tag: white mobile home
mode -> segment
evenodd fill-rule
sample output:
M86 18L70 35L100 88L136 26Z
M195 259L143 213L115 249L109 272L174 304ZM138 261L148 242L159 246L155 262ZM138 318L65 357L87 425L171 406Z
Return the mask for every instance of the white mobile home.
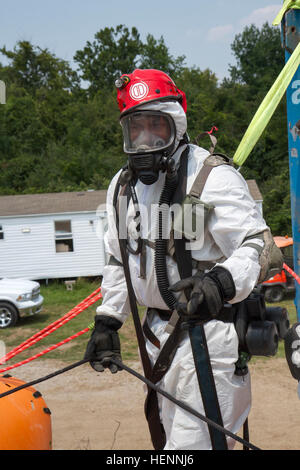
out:
M42 279L96 276L101 276L106 260L103 238L106 221L105 203L106 199L106 191L86 191L84 192L73 192L7 196L0 196L0 277L35 279Z
M98 191L74 192L7 196L0 196L0 277L16 278L20 277L33 280L76 277L101 276L107 260L103 238L107 219L105 207L106 199L106 190ZM247 180L249 190L259 209L262 213L262 197L255 180Z

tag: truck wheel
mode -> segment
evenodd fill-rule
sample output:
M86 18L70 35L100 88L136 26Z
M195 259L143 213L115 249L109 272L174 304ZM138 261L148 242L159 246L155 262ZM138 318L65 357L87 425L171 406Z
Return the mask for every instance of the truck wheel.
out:
M9 327L15 326L19 318L17 310L14 306L9 303L5 302L0 302L0 329L3 329Z
M284 290L283 288L278 286L273 286L275 287L269 287L265 290L264 297L265 295L265 300L270 303L279 302L283 300L284 294Z

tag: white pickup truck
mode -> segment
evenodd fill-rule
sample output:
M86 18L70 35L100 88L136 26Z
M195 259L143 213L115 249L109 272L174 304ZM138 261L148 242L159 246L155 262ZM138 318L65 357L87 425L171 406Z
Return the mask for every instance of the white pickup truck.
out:
M40 312L42 310L42 306L44 299L40 294L40 285L38 282L22 279L14 279L2 278L0 281L0 329L15 326L20 317L33 315Z

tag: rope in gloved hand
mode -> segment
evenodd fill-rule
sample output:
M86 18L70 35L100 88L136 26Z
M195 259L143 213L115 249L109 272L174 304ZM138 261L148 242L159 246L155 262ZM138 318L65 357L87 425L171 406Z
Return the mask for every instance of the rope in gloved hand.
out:
M215 428L219 431L230 437L250 449L255 450L261 450L261 449L249 442L241 438L208 418L166 392L143 376L116 359L110 358L111 362L115 364L140 380L146 384L155 391L171 401L181 408ZM0 399L24 389L35 385L50 379L86 363L90 361L90 359L83 359L53 373L17 387L0 394Z

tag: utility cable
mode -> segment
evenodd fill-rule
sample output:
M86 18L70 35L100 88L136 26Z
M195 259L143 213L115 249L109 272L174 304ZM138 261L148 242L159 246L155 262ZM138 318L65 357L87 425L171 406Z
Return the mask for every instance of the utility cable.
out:
M246 441L213 421L197 411L171 395L163 390L155 384L150 381L143 376L127 366L122 362L116 359L111 359L111 362L115 364L129 373L133 375L158 393L159 393L172 402L186 411L200 419L205 422L210 426L214 428L235 440L241 443L250 449L255 450L262 450L251 443Z
M151 388L165 397L186 411L200 419L221 432L244 445L246 447L253 450L261 450L261 449L231 432L208 418L166 392L143 376L127 366L122 362L116 359L111 359L111 362L117 365L146 384ZM56 371L48 375L24 384L0 394L0 399L17 392L17 391L36 385L84 364L90 361L90 359L83 359L64 368Z
M56 371L48 375L35 380L21 385L15 388L9 390L1 394L0 393L0 398L3 398L25 388L30 387L45 381L63 373L64 373L81 365L87 362L89 362L89 359L83 359L68 366L62 369Z

